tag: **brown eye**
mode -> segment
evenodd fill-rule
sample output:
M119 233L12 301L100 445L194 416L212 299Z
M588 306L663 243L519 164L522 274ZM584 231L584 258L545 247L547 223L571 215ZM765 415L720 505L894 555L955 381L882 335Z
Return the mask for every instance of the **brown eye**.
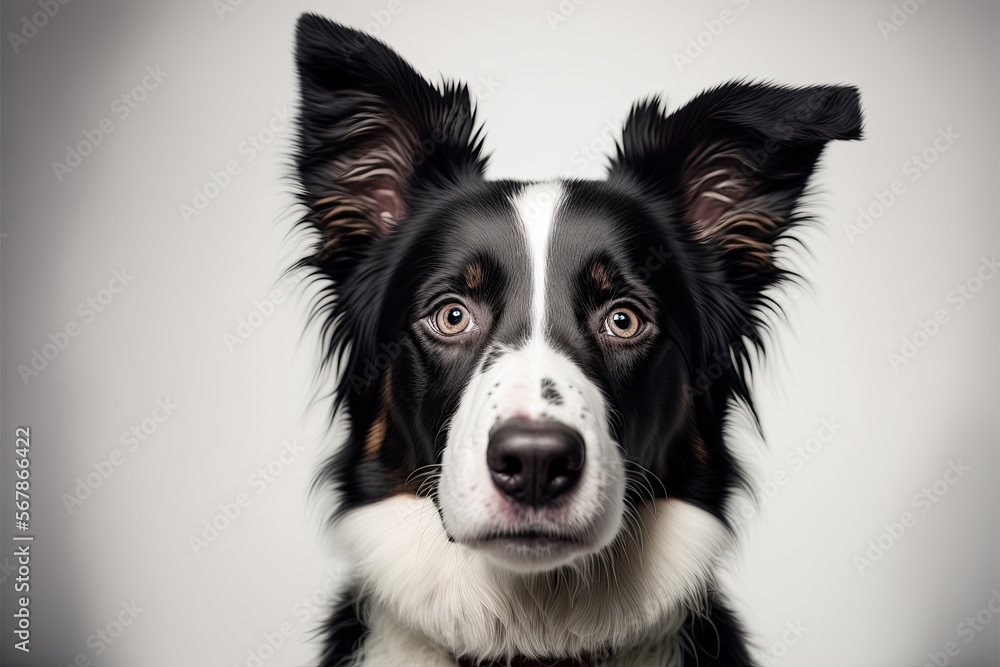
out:
M476 326L467 308L461 304L452 302L439 309L434 317L433 323L436 331L446 336L452 336L468 332L475 330Z
M625 307L616 307L608 313L604 323L605 333L612 336L620 338L632 338L642 331L643 325L642 321L636 312L629 308Z

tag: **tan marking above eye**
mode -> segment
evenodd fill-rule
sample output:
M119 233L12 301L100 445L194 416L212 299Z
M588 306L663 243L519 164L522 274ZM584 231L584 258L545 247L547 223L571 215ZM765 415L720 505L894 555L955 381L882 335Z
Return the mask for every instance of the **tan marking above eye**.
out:
M477 263L473 263L466 266L465 279L466 287L471 290L479 288L482 285L484 277L482 267Z
M620 306L612 309L606 317L604 323L605 333L611 336L622 338L632 338L642 331L643 326L643 322L639 315L632 309L624 306Z
M446 336L454 336L470 330L474 325L471 315L465 306L456 302L452 302L440 308L435 315L434 322L437 331Z
M591 278L599 289L605 292L611 292L613 288L613 283L609 272L607 268L604 264L598 262L591 265Z

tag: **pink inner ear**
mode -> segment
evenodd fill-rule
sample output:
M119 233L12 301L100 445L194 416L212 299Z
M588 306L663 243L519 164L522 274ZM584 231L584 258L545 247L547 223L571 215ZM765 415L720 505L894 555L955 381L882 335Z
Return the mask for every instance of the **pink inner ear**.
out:
M385 227L380 231L387 232L404 216L404 207L402 199L396 190L385 188L376 188L370 192L373 199L377 202L379 209L378 217Z
M726 211L727 203L714 196L714 192L702 192L691 205L689 211L690 219L698 236L707 236L711 234L720 218Z

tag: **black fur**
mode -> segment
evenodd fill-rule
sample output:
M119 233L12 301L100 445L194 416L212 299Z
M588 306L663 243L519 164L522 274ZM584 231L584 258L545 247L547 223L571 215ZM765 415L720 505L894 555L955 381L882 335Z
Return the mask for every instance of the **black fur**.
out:
M346 667L360 646L367 630L359 618L357 607L353 602L357 597L357 593L350 593L345 596L346 602L342 602L333 612L323 628L325 639L325 648L318 667Z
M689 661L698 667L732 667L747 666L753 664L746 646L746 636L734 614L719 596L715 595L710 601L708 610L705 614L692 616L685 625L682 633L686 640L683 645Z

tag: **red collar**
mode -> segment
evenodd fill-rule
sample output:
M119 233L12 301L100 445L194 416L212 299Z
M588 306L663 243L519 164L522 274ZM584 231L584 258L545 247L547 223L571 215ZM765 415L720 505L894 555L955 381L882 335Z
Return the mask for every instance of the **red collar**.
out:
M471 658L463 657L457 660L457 667L579 667L594 667L594 663L587 658L579 659L543 659L519 657L512 658L509 662L502 660L497 660L478 663Z

